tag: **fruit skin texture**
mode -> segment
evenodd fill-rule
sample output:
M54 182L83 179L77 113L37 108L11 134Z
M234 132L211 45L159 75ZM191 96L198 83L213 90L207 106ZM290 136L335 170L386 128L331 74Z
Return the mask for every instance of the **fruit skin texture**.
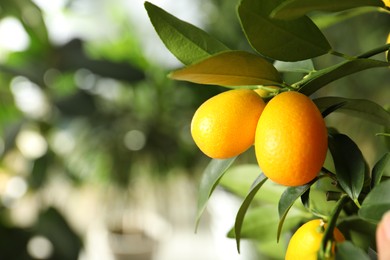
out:
M267 177L276 183L287 186L297 186L306 184L315 178L319 172L326 158L328 142L326 125L320 112L314 103L306 95L293 91L281 93L269 101L260 118L256 129L255 146L256 156L259 166Z
M264 102L258 94L252 90L246 89L239 89L226 91L215 96L209 99L200 106L195 113L192 119L191 126L191 134L196 144L203 153L212 158L224 159L236 156L247 150L254 142L257 123L260 116L265 106Z
M315 219L306 223L299 228L294 234L290 240L286 253L285 260L317 260L318 251L319 251L323 236L324 229L326 228L326 224L321 228L322 219ZM344 236L336 226L333 233L334 239L337 242L341 242L345 240ZM334 246L333 248L333 254L334 252Z

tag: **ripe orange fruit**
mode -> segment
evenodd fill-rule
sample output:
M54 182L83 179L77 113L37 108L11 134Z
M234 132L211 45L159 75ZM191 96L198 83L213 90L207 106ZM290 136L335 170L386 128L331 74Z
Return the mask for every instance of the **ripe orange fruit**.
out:
M296 186L303 185L314 179L319 172L325 160L327 152L327 131L325 123L320 112L314 103L306 95L293 91L281 93L269 101L262 114L259 120L256 131L255 144L256 157L259 165L266 176L273 181L282 185L289 186Z
M253 144L258 120L265 106L265 104L261 97L252 90L243 89L237 90L230 90L219 94L209 99L200 106L195 113L192 119L191 126L191 134L196 144L203 153L212 158L224 159L236 156L244 152Z
M317 257L323 237L326 225L323 221L319 219L315 219L308 222L301 226L294 234L290 240L286 253L285 260L317 260ZM343 235L338 228L335 228L333 232L334 240L337 242L341 242L345 240ZM334 254L334 246L332 250Z

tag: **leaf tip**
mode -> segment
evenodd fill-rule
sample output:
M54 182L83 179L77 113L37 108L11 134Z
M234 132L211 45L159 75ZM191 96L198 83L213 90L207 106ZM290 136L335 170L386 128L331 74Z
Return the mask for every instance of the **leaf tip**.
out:
M145 1L144 4L145 9L148 11L149 8L153 6L153 4L147 1Z
M173 72L168 73L167 76L169 79L174 79L175 77L175 71L171 71Z
M199 224L200 219L197 217L194 224L194 233L196 234L198 230Z
M240 254L240 240L239 237L238 239L236 235L236 245L238 254Z

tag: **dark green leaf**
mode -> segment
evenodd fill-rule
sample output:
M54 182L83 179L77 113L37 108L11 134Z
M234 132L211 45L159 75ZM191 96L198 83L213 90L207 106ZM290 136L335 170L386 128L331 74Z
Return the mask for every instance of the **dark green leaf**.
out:
M336 111L344 106L348 102L341 102L339 103L335 103L331 105L330 105L321 111L321 113L323 117L324 118L328 116L330 114Z
M30 227L26 227L22 228L13 225L5 224L3 219L0 225L0 241L8 241L5 243L0 243L0 250L2 259L9 259L28 260L32 259L28 251L28 245L34 235Z
M337 0L289 0L284 2L279 6L271 13L271 17L279 19L293 19L301 17L310 12L315 11L332 11L336 12L358 7L367 6L374 6L383 7L384 3L380 0L345 0L341 1Z
M383 155L383 156L375 165L373 168L372 172L372 176L371 187L374 187L379 184L385 171L386 167L388 164L390 160L390 152L388 152Z
M337 244L336 251L336 259L339 260L347 260L354 259L365 260L369 260L370 258L369 257L361 248L357 247L349 241L345 241L345 242Z
M261 54L276 60L289 61L298 61L319 56L327 53L331 48L326 38L312 21L307 17L303 17L290 21L277 20L269 17L273 9L283 2L282 0L266 1L268 0L242 0L238 8L239 17L244 31L248 40L254 49Z
M249 192L245 198L239 209L236 217L234 231L235 231L237 247L238 252L240 252L240 248L241 230L243 223L244 218L247 211L254 197L258 191L268 178L263 174L261 174L255 181L252 186Z
M82 240L69 224L67 220L56 208L50 207L41 212L37 221L33 227L33 229L36 233L49 239L53 247L53 255L51 255L50 259L66 260L69 259L78 259L79 254L82 249Z
M219 159L212 159L211 161L203 173L203 175L200 184L198 200L197 206L196 229L197 229L201 215L206 207L208 200L212 194L217 185L219 181L227 170L232 164L237 157L233 157L233 158L221 160Z
M390 180L386 180L375 186L373 190L369 193L363 202L361 207L358 213L361 218L369 222L378 223L381 219L384 213L390 210Z
M390 62L390 47L389 49L386 53L386 58L387 62ZM390 36L388 36L389 37L390 39Z
M2 129L4 137L4 145L0 154L0 156L3 156L4 155L15 147L16 138L22 129L24 125L24 123L26 122L22 121L17 123L8 125L3 129Z
M145 2L145 7L148 13L150 19L157 33L168 49L183 63L187 65L196 62L219 52L229 50L226 46L202 30L192 25L177 18L158 7L148 2Z
M349 60L321 70L315 72L311 74L302 82L301 82L299 91L309 96L329 83L341 78L352 74L361 71L372 68L381 67L386 67L390 66L390 64L386 62L376 60L368 59L355 59L353 60Z
M73 117L92 116L96 111L96 105L95 100L93 95L83 90L80 90L75 93L59 100L55 102L55 105L58 109L60 113L66 116Z
M375 248L376 225L372 223L363 220L355 215L350 217L342 219L338 225L338 227L344 235L346 237L357 246L365 250L369 250L369 247Z
M386 127L390 127L390 113L381 106L374 102L368 100L360 99L351 99L339 97L321 97L313 100L321 112L322 114L327 110L332 109L328 112L338 111L350 114L356 116L361 117L375 123L380 124Z
M365 174L365 161L363 156L360 150L356 144L347 136L342 134L337 134L329 136L329 149L332 155L336 171L336 176L339 183L343 189L354 202L358 204L358 198L363 187Z
M51 158L51 154L50 153L46 153L45 155L35 160L32 169L31 173L29 176L29 186L33 189L39 189L45 183L48 173L48 169L50 162L53 158Z
M177 80L183 80L201 84L207 84L225 86L265 85L271 85L280 83L282 81L278 72L273 66L273 65L263 58L257 55L242 51L229 51L217 54L199 62L182 69L175 71L170 74L170 77Z
M318 179L316 177L316 179L309 183L305 185L294 187L288 187L282 195L279 201L278 208L279 218L279 222L277 232L277 241L279 241L280 236L285 219L290 209L298 198L302 196L305 192L309 190L311 185Z
M301 201L305 208L309 208L310 206L310 190L307 190L306 192L301 195Z
M79 39L74 39L55 49L56 55L56 65L60 70L67 71L72 71L84 68L93 73L101 76L105 78L111 78L134 83L145 79L145 75L143 71L127 62L112 61L107 59L91 59L85 52L84 47L85 43Z

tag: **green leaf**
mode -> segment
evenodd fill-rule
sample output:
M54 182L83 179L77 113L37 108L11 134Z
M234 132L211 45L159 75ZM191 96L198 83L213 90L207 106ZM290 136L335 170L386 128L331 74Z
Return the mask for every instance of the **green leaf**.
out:
M344 77L367 69L381 67L386 67L390 66L390 63L385 62L377 60L367 59L356 59L352 60L345 61L335 65L315 72L306 77L306 79L299 84L300 86L299 92L309 96L329 83Z
M277 230L277 241L279 241L280 237L280 236L284 222L289 211L294 204L296 200L304 194L317 179L316 177L313 181L305 185L293 187L288 187L282 195L279 201L278 208L279 218L279 222Z
M243 223L244 218L247 211L254 197L263 184L265 183L268 178L262 173L255 181L240 207L236 216L234 231L235 231L237 248L238 252L240 252L240 248L241 230Z
M248 210L242 227L241 234L241 238L251 239L255 239L260 243L271 241L275 241L275 231L277 230L279 221L278 216L277 209L272 205L262 205L252 209ZM284 230L288 231L295 227L305 218L305 214L301 211L297 210L292 210L290 216L285 220ZM233 238L235 237L234 228L228 232L228 237Z
M15 105L11 91L5 90L2 89L2 92L0 96L0 126L1 124L0 131L0 135L4 135L6 128L9 128L11 125L11 123L15 122L20 118L22 118L21 113L21 112Z
M286 246L288 243L288 236L285 236L281 242L277 243L275 239L273 241L269 241L255 244L256 248L260 254L259 258L256 259L265 259L280 260L284 259L286 250Z
M357 145L347 136L342 134L335 134L329 136L329 149L332 155L336 171L336 176L339 183L343 189L354 202L358 204L358 198L363 187L365 174L365 161L361 152Z
M272 205L261 205L247 211L242 227L241 232L241 238L252 239L256 239L260 242L270 241L274 239L275 233L278 218L276 208ZM235 238L234 226L229 232L228 235L229 238Z
M388 164L390 160L390 152L388 152L383 155L383 156L375 165L372 170L372 176L371 187L374 187L379 184L385 171L386 167Z
M35 234L38 234L48 239L51 243L53 251L53 255L49 258L54 258L59 260L72 259L78 259L80 252L83 248L83 242L81 238L73 228L70 224L68 220L60 211L53 207L49 207L41 211L36 222L35 221L34 226L30 227L31 230L35 231Z
M21 121L13 124L9 124L2 126L3 135L2 137L4 140L4 142L2 150L0 154L0 158L6 154L14 148L16 143L16 138L23 128L25 121Z
M377 11L381 9L377 7L372 7L368 6L370 7L362 7L335 13L315 13L312 15L310 17L317 26L322 30L342 22L346 20L372 12L379 12Z
M31 189L37 190L42 187L47 179L48 175L48 169L50 165L50 163L53 159L51 153L47 153L41 157L36 159L33 164L28 180L29 180L29 185Z
M353 259L366 260L370 260L369 256L364 252L361 248L357 247L349 241L346 241L341 243L335 244L337 245L336 250L336 259L339 260L348 260Z
M256 178L261 174L261 170L257 164L241 164L236 166L235 166L228 169L221 180L220 179L219 185L230 192L236 195L244 198L247 194L248 191Z
M197 206L196 229L197 229L201 216L211 195L218 184L219 181L227 170L232 164L237 157L222 160L218 159L212 159L211 161L203 173L203 175L200 184L198 200Z
M367 196L363 202L361 207L358 212L358 215L363 219L369 222L374 223L378 223L381 219L384 213L390 210L390 180L386 180L375 186Z
M187 65L196 62L219 52L228 50L229 48L219 41L212 37L207 33L191 24L188 23L177 18L160 8L148 2L145 2L145 7L148 13L150 19L156 31L161 39L174 56L175 56L183 63Z
M386 51L386 61L389 62L390 62L390 47L388 51Z
M383 133L378 134L382 136L382 139L384 142L388 151L390 151L390 127L384 127L383 132ZM390 113L390 105L386 105L385 107L386 111Z
M242 198L245 198L252 185L254 180L261 174L261 170L257 164L241 164L229 168L221 179L219 185L230 192ZM255 203L270 204L277 204L281 195L284 191L285 187L277 184L273 182L265 182L262 187L260 192L257 193L253 200Z
M332 214L337 201L328 201L327 198L327 191L322 190L315 187L311 187L309 194L309 206L308 208L311 213L319 217L326 216L332 216L330 215Z
M384 3L380 0L345 0L341 1L337 0L289 0L284 2L276 8L274 10L271 14L271 17L278 19L295 19L303 16L308 13L315 11L330 11L337 12L342 11L353 8L367 6L374 6L383 7Z
M291 62L275 61L274 65L277 70L281 72L290 72L305 73L309 73L315 71L314 66L312 60L308 59L308 60L299 61L295 62Z
M276 0L272 1L262 0L242 0L238 8L238 12L242 27L248 40L253 48L261 54L276 60L289 61L297 61L315 57L325 54L331 49L330 45L325 37L313 22L307 17L303 17L289 21L278 20L270 18L270 14L274 8L284 1L282 0Z
M230 51L226 52L220 53L182 69L174 71L170 75L171 78L178 80L183 80L201 84L207 84L225 86L263 85L274 85L279 83L282 81L278 72L273 66L273 65L263 58L257 55L242 51Z
M376 225L372 223L365 221L357 216L358 215L354 215L349 217L342 219L338 225L338 227L345 236L352 242L357 246L365 250L369 250L369 247L374 248L376 247L375 243L376 229Z
M45 24L43 11L39 7L34 1L28 0L23 0L21 1L2 1L0 5L2 11L0 14L0 19L6 17L15 17L21 24L28 35L29 39L29 51L35 52L37 53L49 49L51 46L49 39L47 28ZM34 15L34 22L32 22L26 18L26 9Z
M322 113L330 108L333 108L331 112L338 111L346 113L363 118L375 123L382 125L386 127L390 127L390 113L381 106L374 102L368 100L362 99L351 99L339 97L321 97L313 100L321 112Z
M334 237L333 235L336 224L341 212L346 204L349 200L348 195L347 197L344 193L339 199L334 207L330 216L327 220L327 226L325 229L318 253L319 259L325 259L326 254L328 247L328 242Z

